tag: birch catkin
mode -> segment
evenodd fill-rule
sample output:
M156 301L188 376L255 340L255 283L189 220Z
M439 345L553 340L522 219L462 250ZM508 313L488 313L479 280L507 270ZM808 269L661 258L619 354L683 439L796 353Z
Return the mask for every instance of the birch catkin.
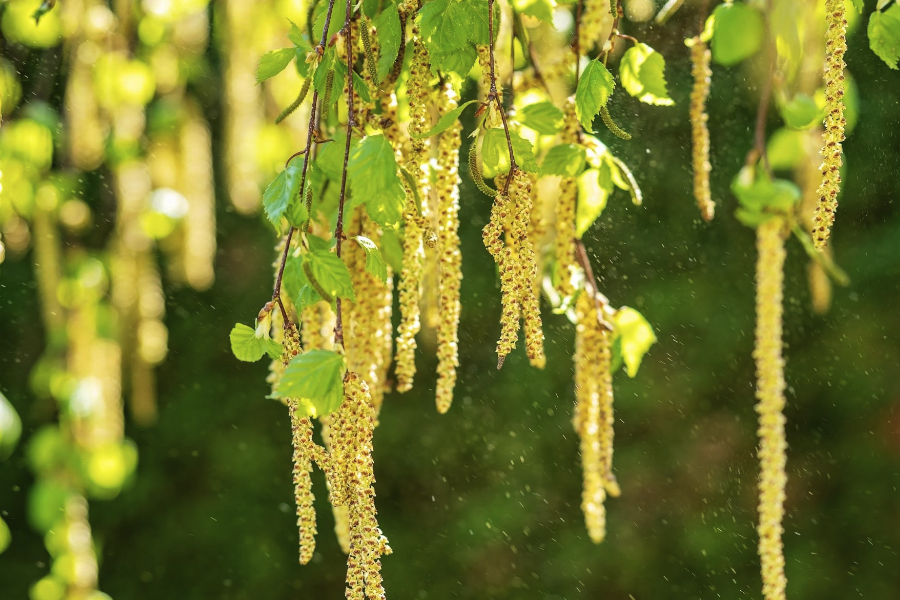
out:
M527 355L531 364L542 369L546 363L543 345L544 338L539 305L539 298L534 282L539 277L534 248L529 233L532 209L532 184L527 174L518 170L514 173L510 186L510 198L515 210L512 232L518 260L518 281L516 288L519 294L519 302L524 325Z
M518 261L514 249L503 242L504 228L509 211L513 208L510 204L510 197L499 192L494 199L490 220L483 230L482 234L483 242L497 264L501 281L501 331L496 350L498 357L498 369L502 367L506 357L517 345L520 309L519 303L520 297L515 288L519 280L518 271Z
M847 48L845 8L843 0L826 0L825 11L827 25L826 38L826 54L824 74L825 90L825 112L822 155L824 159L820 168L822 175L822 181L817 191L818 201L813 218L813 236L815 247L820 251L824 250L830 235L830 230L833 224L841 182L840 169L842 162L842 145L846 120L844 116L844 105L845 63L844 56Z
M564 178L560 180L559 196L556 204L555 251L557 286L557 292L564 297L571 296L574 291L571 281L573 273L577 270L575 251L575 228L577 193L577 183L575 178ZM563 130L560 135L561 143L573 144L578 142L580 127L575 112L575 104L574 97L570 97L566 102L564 109L565 118Z
M449 410L457 377L456 370L459 364L458 355L458 329L460 314L460 284L462 279L459 228L459 182L458 171L461 140L461 126L458 122L441 135L437 162L438 234L440 322L438 327L436 405L438 412L445 413ZM458 105L458 96L450 84L446 83L443 88L442 101L442 114L452 111Z
M784 360L782 354L782 319L783 269L785 258L784 238L785 224L781 218L772 218L757 228L757 248L758 252L756 282L756 343L754 353L757 373L756 410L759 415L759 447L758 454L760 462L759 495L759 552L762 568L763 592L766 600L784 600L786 583L782 540L786 474L786 453L784 405Z
M694 186L694 194L697 205L704 220L711 221L714 215L715 204L712 199L709 178L711 169L710 158L710 142L706 104L710 92L711 76L710 62L712 53L698 35L691 40L692 73L694 81L690 99L690 116L692 131Z

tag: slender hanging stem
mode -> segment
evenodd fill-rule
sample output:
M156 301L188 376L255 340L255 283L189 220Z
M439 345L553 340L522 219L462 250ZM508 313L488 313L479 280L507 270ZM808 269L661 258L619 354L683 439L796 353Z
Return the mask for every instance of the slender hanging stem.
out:
M504 108L499 99L496 86L495 64L494 47L493 43L494 37L493 19L494 5L495 0L488 0L489 40L490 76L490 89L488 102L493 101L496 105L501 117L507 143L510 160L510 175L505 182L503 193L506 194L510 183L512 179L512 175L518 168L516 163L509 129Z

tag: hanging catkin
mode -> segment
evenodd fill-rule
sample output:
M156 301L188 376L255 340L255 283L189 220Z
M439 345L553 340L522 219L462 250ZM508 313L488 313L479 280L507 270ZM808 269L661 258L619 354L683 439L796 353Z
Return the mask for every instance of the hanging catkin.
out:
M601 325L597 305L587 292L583 290L576 303L578 322L576 329L575 374L576 404L573 425L579 436L583 474L582 508L588 533L594 543L602 543L606 534L606 513L604 503L607 495L615 497L620 496L620 490L612 471L613 439L613 395L611 365L611 341L612 333Z
M407 197L404 215L405 228L403 246L403 259L400 277L399 293L401 320L398 329L395 373L397 381L396 389L401 393L411 389L416 369L415 362L416 336L420 328L420 300L424 258L423 235L427 216L428 174L423 168L428 147L425 140L411 139L410 150L405 161L416 182L417 190L412 190L404 180ZM425 131L427 120L427 105L429 94L430 67L427 50L417 35L418 28L414 27L414 49L408 88L410 107L410 133L420 133ZM421 213L416 204L416 196L421 200Z
M532 213L532 184L527 174L516 169L509 187L510 201L515 211L512 232L519 264L518 269L519 280L516 285L519 295L519 301L524 325L527 355L532 366L543 368L546 362L543 346L543 335L539 304L539 298L534 282L539 277L533 244L529 234L529 230Z
M571 281L573 274L577 269L575 254L575 227L577 192L577 183L575 178L562 178L560 182L559 195L556 204L555 251L557 286L557 292L564 297L571 296L574 291ZM568 144L574 144L578 142L580 128L575 112L575 104L574 97L569 97L566 102L564 109L564 128L560 135L561 143Z
M759 517L758 532L764 596L766 600L784 600L786 583L782 540L786 474L786 453L784 405L784 360L782 356L782 307L785 223L781 218L773 218L760 225L757 230L757 247L758 253L756 283L756 343L754 353L757 373L756 410L759 415L759 433L760 443L758 453L760 464L759 493Z
M715 204L712 199L709 178L711 169L710 158L710 140L708 126L708 115L706 111L706 103L709 95L711 82L711 71L710 67L711 53L705 42L698 36L690 39L692 67L694 82L690 99L690 116L692 131L694 186L694 194L697 205L704 220L709 221L714 217Z
M822 154L824 159L821 166L822 180L817 192L818 201L813 218L813 236L815 247L820 251L825 249L833 223L841 181L840 170L842 163L842 145L846 120L844 116L844 105L845 63L844 56L847 49L845 9L843 0L826 0L825 11L827 25L826 38L826 54L824 74L825 90L825 112Z
M513 248L503 242L504 227L509 211L512 209L509 196L500 192L494 198L490 220L483 230L482 234L483 242L498 266L501 282L501 332L496 351L498 356L498 369L502 367L506 357L517 345L520 309L519 303L520 297L515 288L519 281L517 256Z
M461 138L461 125L457 122L441 135L438 152L435 184L438 200L438 224L439 290L440 320L437 333L437 351L438 359L436 391L436 404L438 412L446 413L451 406L457 375L456 370L459 364L458 353L458 329L460 314L460 287L462 276L459 230L459 178L458 173ZM441 113L446 114L457 107L458 96L449 81L443 85L441 99Z

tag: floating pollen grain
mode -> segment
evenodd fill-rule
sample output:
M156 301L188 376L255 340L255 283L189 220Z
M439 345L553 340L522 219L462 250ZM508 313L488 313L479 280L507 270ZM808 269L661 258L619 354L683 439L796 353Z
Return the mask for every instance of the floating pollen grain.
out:
M459 362L458 353L458 329L460 314L460 287L462 276L459 230L459 151L461 143L461 125L457 122L441 135L438 152L436 189L438 200L438 240L440 320L437 333L437 351L438 359L436 391L436 404L438 412L446 413L451 406ZM458 105L458 97L450 83L444 83L442 98L442 115L452 111Z
M542 369L546 363L543 345L544 338L540 313L539 296L534 282L539 277L534 248L528 232L532 213L532 183L527 174L518 170L514 173L510 188L510 197L515 206L515 215L513 225L512 236L515 240L519 263L519 281L517 285L525 332L526 352L531 364Z
M834 220L841 180L840 169L842 162L842 146L846 122L843 102L845 78L844 72L845 64L844 56L847 50L845 8L843 0L826 0L825 11L827 25L826 38L826 56L824 73L825 91L825 112L822 154L824 160L821 166L822 180L817 191L818 201L813 218L813 238L816 249L822 251L826 246Z
M694 80L690 101L690 117L692 129L692 157L694 176L694 194L697 205L704 220L709 221L714 217L715 204L712 199L709 178L711 169L710 158L710 142L706 104L710 92L711 76L710 62L712 53L698 35L690 40L692 67L692 73Z
M786 583L782 536L786 479L785 467L786 462L785 419L783 412L785 401L784 360L782 354L783 270L785 258L784 238L785 224L781 218L773 218L757 228L757 246L758 254L756 280L756 343L754 351L757 372L756 409L759 416L759 446L758 455L760 460L758 533L764 596L766 600L784 600Z

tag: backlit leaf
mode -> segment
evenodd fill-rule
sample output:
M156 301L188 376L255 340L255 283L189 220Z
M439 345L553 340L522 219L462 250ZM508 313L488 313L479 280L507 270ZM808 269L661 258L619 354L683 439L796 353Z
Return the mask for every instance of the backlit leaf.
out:
M671 105L675 102L669 97L665 77L665 62L662 55L646 44L639 43L628 49L624 54L620 62L619 73L623 86L628 93L642 102L654 105Z
M621 351L628 376L632 378L636 376L643 357L650 348L657 340L652 327L646 319L637 311L624 305L616 313L613 319L615 334L619 339L621 346Z
M594 119L602 107L606 105L610 96L614 91L615 83L612 75L601 62L594 60L589 63L579 80L576 92L576 114L583 127L589 132L593 132L592 124Z
M241 324L236 324L230 334L230 342L232 351L235 357L242 361L249 362L255 362L267 354L273 359L279 357L282 352L282 345L264 335L257 336L257 332L251 327Z
M541 102L525 106L521 111L520 122L525 126L543 135L554 135L559 132L562 127L564 118L564 113L551 102Z
M762 17L759 11L743 2L735 2L718 5L709 18L712 22L712 38L711 42L712 56L715 62L724 66L732 66L754 55L759 49L762 43L764 35L764 26Z
M282 398L308 399L315 411L315 416L322 416L330 414L339 408L343 399L343 376L346 369L343 356L333 351L321 350L311 350L295 357L285 370L275 390L275 396Z
M383 282L387 281L387 267L379 249L371 239L363 236L357 236L353 238L364 249L366 256L366 261L365 270Z
M397 5L390 3L375 20L380 53L377 64L377 73L379 84L389 73L398 55L401 41L401 27Z
M256 82L260 83L276 75L286 68L289 63L295 58L295 48L284 48L278 50L270 51L263 55L259 62L257 69Z
M892 69L897 69L900 58L900 5L895 3L883 12L875 10L870 17L867 30L871 50L879 57Z
M550 148L541 165L541 175L556 175L564 177L575 177L581 172L585 165L586 155L586 151L583 146L572 144L562 144Z

